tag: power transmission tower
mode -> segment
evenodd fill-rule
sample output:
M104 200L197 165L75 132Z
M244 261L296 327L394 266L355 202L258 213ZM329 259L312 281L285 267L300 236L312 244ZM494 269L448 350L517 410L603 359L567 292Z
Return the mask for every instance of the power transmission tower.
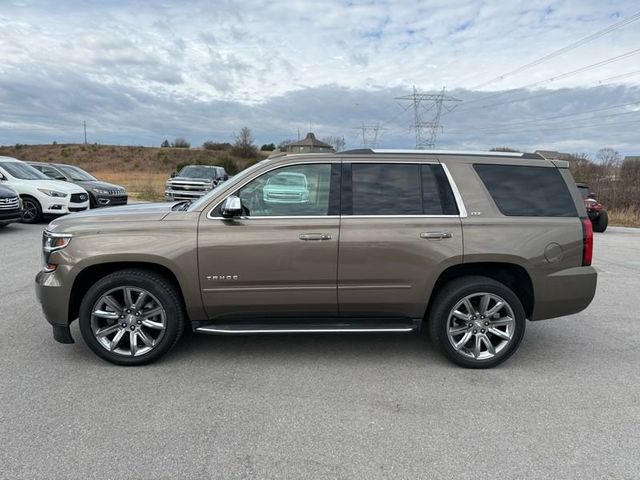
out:
M387 129L381 126L379 122L373 125L367 125L362 121L362 125L358 127L353 128L357 130L361 130L362 134L362 144L363 148L376 148L377 143L378 139L379 133Z
M435 148L438 132L442 130L442 126L440 120L443 109L450 112L455 108L455 105L447 106L446 103L451 102L458 102L462 100L445 94L444 86L439 93L433 94L419 93L414 84L412 94L394 98L397 100L411 102L405 109L409 109L412 105L414 114L414 122L413 127L415 131L417 149L431 149ZM423 113L433 111L434 115L430 121L423 121Z

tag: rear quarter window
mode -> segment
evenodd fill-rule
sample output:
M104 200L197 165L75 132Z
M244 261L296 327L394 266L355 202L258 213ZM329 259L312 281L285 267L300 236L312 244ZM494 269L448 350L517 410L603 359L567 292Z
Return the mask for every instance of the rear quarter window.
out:
M577 211L571 193L557 168L547 167L504 165L475 164L474 168L497 206L501 213L507 216L558 217L570 217L577 216Z

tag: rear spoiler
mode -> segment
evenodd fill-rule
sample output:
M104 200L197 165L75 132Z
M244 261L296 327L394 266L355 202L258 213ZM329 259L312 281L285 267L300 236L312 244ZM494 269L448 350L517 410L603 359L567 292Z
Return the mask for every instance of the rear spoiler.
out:
M549 161L553 164L558 168L562 168L567 169L569 168L569 162L564 160L560 160L552 159L547 158L539 152L536 152L537 154L538 155L544 159Z

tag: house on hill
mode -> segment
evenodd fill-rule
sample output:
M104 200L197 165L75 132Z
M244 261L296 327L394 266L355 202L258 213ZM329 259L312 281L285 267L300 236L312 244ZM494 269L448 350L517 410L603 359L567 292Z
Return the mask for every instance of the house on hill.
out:
M317 139L313 133L309 132L304 139L284 146L281 151L288 153L334 153L335 149L330 145Z

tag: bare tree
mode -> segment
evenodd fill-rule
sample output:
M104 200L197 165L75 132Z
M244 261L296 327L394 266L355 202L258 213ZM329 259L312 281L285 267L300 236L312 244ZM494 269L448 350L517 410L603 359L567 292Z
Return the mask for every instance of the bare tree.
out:
M178 137L173 141L171 146L175 148L190 148L190 144L186 139L182 137Z
M330 136L323 138L322 141L331 145L336 151L340 151L343 150L346 144L345 140L343 136Z
M253 142L253 138L251 130L247 127L243 127L238 134L235 135L236 139L232 149L232 154L244 158L256 158L258 153L257 148Z

